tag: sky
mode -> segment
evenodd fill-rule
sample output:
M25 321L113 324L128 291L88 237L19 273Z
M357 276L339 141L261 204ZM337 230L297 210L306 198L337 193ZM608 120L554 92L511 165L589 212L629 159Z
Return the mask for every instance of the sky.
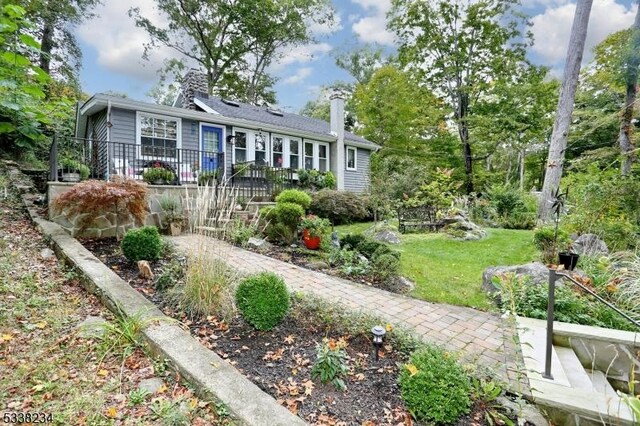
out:
M279 79L275 87L279 107L297 113L307 101L317 98L323 86L338 80L351 81L351 77L335 65L335 54L353 49L365 43L376 43L391 52L396 48L394 36L386 30L386 14L390 8L391 0L332 0L337 16L332 27L315 25L312 29L317 41L308 45L289 49L270 71ZM81 79L82 89L89 94L107 91L123 92L133 99L149 100L146 94L158 79L157 71L165 59L175 54L167 48L155 50L148 61L142 59L144 44L150 40L144 30L137 28L127 13L130 7L139 7L146 16L160 18L154 8L154 0L106 0L96 10L97 17L83 24L75 30L83 52ZM550 67L554 75L561 77L575 6L575 0L522 0L522 10L530 16L535 43L529 52L529 59L534 63ZM585 52L584 64L592 58L592 48L612 33L631 26L635 15L635 0L594 0L590 20Z

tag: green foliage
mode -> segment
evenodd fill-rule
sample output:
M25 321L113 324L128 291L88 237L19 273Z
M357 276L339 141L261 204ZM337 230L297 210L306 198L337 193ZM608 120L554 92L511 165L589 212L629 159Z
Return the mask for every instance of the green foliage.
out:
M397 276L399 272L400 266L400 262L399 257L391 254L383 254L375 257L371 264L371 274L378 280L382 282L386 282L391 279Z
M233 226L229 229L227 231L225 235L226 239L232 243L239 246L244 247L246 246L250 238L257 235L257 228L255 224L247 224L243 219L237 219L233 222Z
M398 275L400 268L400 253L391 249L387 244L377 241L360 233L361 234L347 234L341 238L341 243L342 249L335 249L329 253L328 259L329 265L338 266L345 275L352 276L366 276L374 281L383 283Z
M298 186L303 189L314 191L325 189L335 189L337 182L335 176L331 171L321 172L314 169L310 170L303 169L299 169L295 172L298 174Z
M303 211L302 216L306 210L310 208L311 202L311 198L306 192L298 190L292 189L281 191L281 193L276 197L276 204L285 203L291 203L296 204L302 207Z
M167 183L172 182L176 180L176 176L174 172L165 168L161 167L152 167L143 172L143 178L144 181L150 184L154 184L157 182Z
M441 212L446 211L453 202L462 183L454 179L453 170L449 169L436 168L436 170L430 174L430 178L428 182L420 186L412 197L403 201L404 205L408 207L428 206L432 206L436 208Z
M198 179L198 185L203 186L207 185L210 186L214 185L216 181L220 180L221 175L223 171L220 169L213 170L207 171L199 174Z
M245 320L259 330L270 330L282 321L286 315L289 308L289 294L283 279L272 273L265 272L259 274L251 275L240 282L236 292L236 303Z
M604 239L610 249L614 251L618 250L633 249L639 245L640 225L640 181L637 177L631 176L624 178L620 177L618 169L600 170L595 166L590 166L586 172L572 173L563 179L563 184L570 189L568 197L568 213L563 219L563 223L568 231L580 234L593 233Z
M321 217L329 218L334 225L363 221L369 219L370 214L367 208L368 200L366 196L346 191L341 191L325 189L312 194L312 199L310 209L313 213Z
M571 241L567 232L562 229L557 229L557 238L556 235L556 228L548 226L550 227L542 227L535 229L533 239L535 245L538 250L540 250L543 262L549 264L554 264L558 261L557 257L559 250L564 250L569 246Z
M310 238L318 237L322 237L328 233L330 226L329 220L313 215L307 215L302 218L299 225L299 229L308 231Z
M100 351L103 359L110 354L115 354L120 356L124 359L133 353L136 348L144 348L144 342L142 338L142 331L155 320L152 318L144 319L141 312L130 316L126 316L120 311L114 321L105 322L101 326L103 333L101 334Z
M85 180L89 177L90 171L89 167L85 165L78 161L68 158L64 158L60 160L59 165L63 172L76 173L80 174L81 180Z
M606 258L598 260L597 270L600 274L599 278L601 282L610 277L605 289L609 291L610 297L617 305L621 307L637 321L640 322L640 253L636 252L621 252L613 255L611 259L611 264L607 265L608 262Z
M448 424L453 423L462 415L468 413L471 405L470 395L471 391L471 382L453 355L438 348L429 346L414 353L410 359L410 363L405 365L400 372L399 381L401 396L408 410L416 420L432 422L436 424Z
M172 260L169 264L165 265L157 276L155 280L155 289L159 291L164 291L174 287L178 282L184 278L184 265L180 262L176 260Z
M121 243L121 248L125 257L132 262L136 262L142 260L154 260L159 258L163 245L161 237L156 226L148 226L140 228L135 228L127 231Z
M322 343L317 344L316 349L316 361L313 366L311 373L312 378L319 378L325 384L331 382L338 390L346 390L346 385L343 378L348 373L347 356L343 342L325 338Z
M298 204L291 202L278 202L275 207L273 212L277 222L281 223L295 229L304 213L304 209Z
M369 272L369 261L355 250L351 250L347 248L332 248L329 252L327 258L329 265L340 268L340 271L347 276L366 276Z
M206 251L198 250L188 260L184 276L184 283L173 288L170 297L189 317L194 318L205 317L211 315L216 315L228 320L234 315L235 309L233 294L238 280L237 272L222 261L213 258Z
M518 190L508 185L498 184L494 184L487 190L486 197L489 201L491 208L489 212L494 213L484 219L494 221L502 227L509 229L531 229L535 226L537 207L537 201L535 197L531 195Z
M563 322L633 331L634 327L615 312L606 306L574 291L569 285L556 286L555 299L555 320ZM519 277L509 274L503 277L494 279L494 283L500 289L501 308L522 316L539 319L547 319L548 289L548 284L538 285L531 284L528 277Z

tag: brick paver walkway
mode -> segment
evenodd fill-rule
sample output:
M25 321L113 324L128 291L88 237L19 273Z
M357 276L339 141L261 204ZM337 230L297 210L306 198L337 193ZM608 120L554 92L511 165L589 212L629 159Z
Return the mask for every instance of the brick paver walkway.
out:
M490 368L503 379L515 384L518 369L515 366L516 355L512 329L497 314L480 311L470 308L427 302L334 277L236 247L215 239L194 235L187 235L171 238L179 250L187 254L199 245L206 244L209 251L244 273L271 271L281 276L292 291L300 291L318 296L328 301L339 303L354 310L358 310L381 317L394 325L411 329L426 341L442 345L451 350L460 352L466 361L478 363Z

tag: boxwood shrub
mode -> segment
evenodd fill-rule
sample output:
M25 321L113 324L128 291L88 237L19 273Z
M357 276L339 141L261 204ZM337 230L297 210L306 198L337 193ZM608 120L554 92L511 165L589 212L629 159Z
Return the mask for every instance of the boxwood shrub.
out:
M403 366L399 378L401 396L408 410L416 420L439 424L448 424L455 423L460 416L469 412L471 404L470 394L472 389L470 380L456 360L451 354L433 346L428 346L413 353L409 363Z
M126 233L121 243L121 248L125 257L132 262L136 262L142 260L153 260L158 259L162 250L163 244L160 234L155 226L147 226L145 227L131 229Z
M292 189L281 191L281 193L276 197L276 204L287 203L293 203L298 205L302 207L305 211L308 210L311 204L311 197L305 192L300 190Z
M236 292L236 304L242 315L246 321L259 330L270 330L282 321L286 315L289 308L289 294L283 280L273 273L265 272L249 276L240 282Z

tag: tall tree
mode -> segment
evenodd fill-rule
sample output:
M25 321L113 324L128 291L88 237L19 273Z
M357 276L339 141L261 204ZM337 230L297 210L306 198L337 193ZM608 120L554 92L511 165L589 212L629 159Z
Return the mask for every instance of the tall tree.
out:
M564 72L563 81L551 138L541 198L538 211L538 216L543 222L551 219L554 193L558 190L563 171L568 136L574 104L577 85L579 80L580 68L583 55L590 13L593 0L578 0L571 32Z
M33 24L32 33L38 41L41 47L34 60L44 72L59 80L63 80L70 84L77 85L78 73L81 65L82 53L74 33L75 27L84 21L94 17L93 9L102 2L98 0L17 0L15 3L25 8L28 17Z
M640 0L639 0L636 14L633 26L631 30L626 54L624 57L625 95L625 100L619 134L618 141L622 154L621 172L623 176L629 175L632 165L636 158L635 147L631 137L632 129L632 122L636 99L636 95L640 62Z
M355 80L357 84L366 84L371 78L374 72L383 65L383 52L382 48L378 46L364 45L363 47L349 51L336 54L335 59L336 65L349 73Z
M179 54L180 58L170 63L170 68L179 69L187 64L196 64L206 72L210 91L234 96L240 100L255 102L269 97L269 91L275 80L265 72L271 63L278 60L278 56L285 48L304 44L313 40L308 25L313 22L323 23L334 18L329 0L290 0L286 2L275 0L155 0L156 6L168 19L167 26L159 26L141 14L139 8L131 8L129 14L136 20L136 25L146 30L152 39L145 47L145 57L158 45L167 46Z
M523 23L523 17L513 12L512 6L519 4L517 0L480 0L473 2L462 0L437 0L429 1L393 0L389 27L396 33L400 41L399 57L401 64L411 70L422 83L444 99L454 116L461 145L465 171L465 185L467 193L474 192L473 172L474 152L469 120L479 99L489 94L495 82L511 75L516 65L524 60L526 47L529 41L528 35L523 35L520 28Z

